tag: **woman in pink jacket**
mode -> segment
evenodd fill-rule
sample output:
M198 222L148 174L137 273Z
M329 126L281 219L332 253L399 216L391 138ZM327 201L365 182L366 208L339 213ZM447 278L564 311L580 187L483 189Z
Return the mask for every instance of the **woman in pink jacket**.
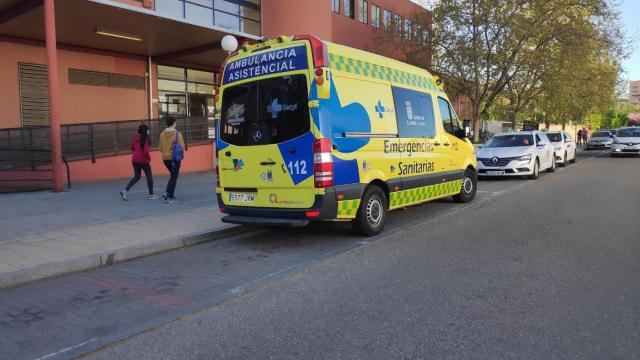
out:
M123 190L119 191L124 201L128 201L128 191L140 180L141 174L143 170L147 181L148 191L147 199L153 200L158 198L154 194L152 173L150 163L151 159L150 154L150 145L149 128L145 125L140 125L138 128L138 133L134 138L130 147L132 152L132 164L134 171L134 176Z

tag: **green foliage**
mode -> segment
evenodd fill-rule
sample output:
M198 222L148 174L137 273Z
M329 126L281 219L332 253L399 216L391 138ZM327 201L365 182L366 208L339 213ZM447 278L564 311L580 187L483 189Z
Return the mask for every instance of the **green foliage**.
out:
M592 126L605 129L618 128L627 126L629 120L629 116L631 113L640 112L640 106L635 106L625 103L614 107L608 108L605 112L601 113L595 114L589 119Z

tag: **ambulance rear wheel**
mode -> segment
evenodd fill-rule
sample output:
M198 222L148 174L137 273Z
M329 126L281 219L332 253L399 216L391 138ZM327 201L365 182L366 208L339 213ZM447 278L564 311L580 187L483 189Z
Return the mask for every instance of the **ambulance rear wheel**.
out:
M373 236L382 232L387 216L388 202L385 194L378 186L370 186L365 192L356 217L352 222L353 230L357 233L364 236Z
M477 175L475 171L469 168L465 171L462 182L461 190L459 194L453 196L454 200L459 203L468 203L472 201L475 197L477 190Z

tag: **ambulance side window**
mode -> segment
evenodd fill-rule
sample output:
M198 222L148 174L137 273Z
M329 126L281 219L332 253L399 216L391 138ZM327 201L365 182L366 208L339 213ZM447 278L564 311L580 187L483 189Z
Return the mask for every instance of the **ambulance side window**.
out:
M444 99L439 97L438 99L438 103L441 117L445 131L457 137L461 128L458 121L457 117L455 114L448 101Z
M392 88L393 93L399 136L405 138L423 138L421 137L431 138L435 137L435 119L432 98L430 94L420 92L396 87Z

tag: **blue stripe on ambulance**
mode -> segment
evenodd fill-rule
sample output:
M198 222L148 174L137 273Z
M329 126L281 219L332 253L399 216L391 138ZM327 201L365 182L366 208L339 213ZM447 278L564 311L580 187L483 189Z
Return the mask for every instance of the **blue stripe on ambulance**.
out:
M359 174L359 170L358 163L356 159L346 160L341 159L333 155L334 177L334 185L344 185L358 183L360 182Z
M304 173L300 171L288 171L294 185L297 185L313 175L313 154L312 149L315 138L311 132L304 133L305 134L291 140L278 144L279 151L285 163L285 167L291 168L288 164L298 162L299 164L303 161L305 162ZM290 150L295 149L294 152Z
M340 101L334 82L331 82L331 96L327 99L318 99L316 85L314 80L311 87L310 98L319 100L319 108L312 109L312 115L316 126L321 132L324 137L331 138L333 142L341 153L351 153L360 149L369 143L370 138L344 138L342 134L346 131L367 133L371 131L371 120L364 106L357 102L352 103L343 107Z

